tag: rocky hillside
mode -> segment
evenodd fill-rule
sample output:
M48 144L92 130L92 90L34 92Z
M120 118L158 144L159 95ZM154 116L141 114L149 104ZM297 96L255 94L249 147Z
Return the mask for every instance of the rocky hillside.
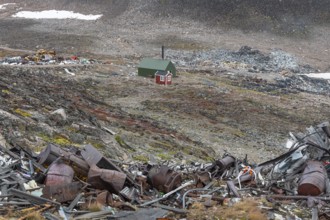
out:
M145 10L156 16L165 16L183 17L203 22L215 27L219 26L233 28L239 28L245 30L268 31L286 35L295 33L304 34L308 33L310 26L316 24L327 24L330 19L329 11L330 1L306 0L299 1L297 0L268 0L270 1L256 0L250 1L238 0L234 1L230 0L210 0L206 1L192 0L174 1L176 0L159 0L157 1L150 1Z
M91 1L85 0L59 0L55 1L29 0L22 3L26 9L37 10L43 9L72 10L84 13L100 13L104 14L103 20L106 21L127 12L132 14L137 13L143 13L158 17L177 17L193 19L197 21L201 21L213 26L221 25L227 27L241 28L245 30L272 31L283 34L289 32L306 31L309 26L315 24L328 24L330 17L328 9L330 8L330 2L325 0L270 0L266 1L260 0L250 0L252 1L238 0L234 1L230 0L184 0L180 1L170 0L95 0ZM19 3L21 1L11 1ZM0 1L5 3L9 1Z
M249 156L255 161L272 157L280 151L289 131L302 130L306 126L327 120L329 109L327 82L307 79L297 74L330 70L328 58L330 49L328 37L330 32L330 27L322 26L329 18L326 1L307 1L298 1L267 1L267 5L256 1L203 1L143 0L129 1L103 0L85 1L79 0L18 1L0 10L0 29L5 31L0 31L0 57L31 54L39 48L53 49L61 56L88 56L110 65L90 66L9 66L1 68L0 92L0 122L3 139L10 145L20 144L37 150L50 141L62 145L92 144L116 157L148 160L150 153L160 159L177 158L191 160L198 158L207 160L216 153L223 154L225 150L242 157L253 149L257 154ZM143 57L160 57L160 46L166 44L166 57L176 63L179 74L172 86L165 89L155 84L153 80L136 76L137 66ZM76 13L91 14L102 14L101 19L89 21L74 19L30 19L11 17L15 13L25 10L54 10L71 10ZM308 26L317 23L310 32ZM15 1L0 0L1 4ZM73 77L66 72L74 72Z

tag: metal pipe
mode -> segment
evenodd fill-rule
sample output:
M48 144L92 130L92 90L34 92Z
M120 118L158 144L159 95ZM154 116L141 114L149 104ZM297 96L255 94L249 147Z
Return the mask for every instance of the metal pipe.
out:
M139 206L143 207L149 205L150 205L157 202L167 198L168 197L178 191L186 187L194 184L196 182L192 181L190 181L182 185L176 189L166 194L165 194L160 198L144 203Z
M210 191L210 189L200 188L194 188L196 189L192 189L187 191L183 194L183 198L181 199L183 199L182 206L184 210L186 205L185 202L185 198L188 193L195 191Z
M162 58L164 61L164 46L162 44Z
M293 196L277 195L269 195L266 197L276 199L284 199L288 200L286 199L298 200L312 198L324 201L330 201L330 197L312 196L301 196L297 195Z

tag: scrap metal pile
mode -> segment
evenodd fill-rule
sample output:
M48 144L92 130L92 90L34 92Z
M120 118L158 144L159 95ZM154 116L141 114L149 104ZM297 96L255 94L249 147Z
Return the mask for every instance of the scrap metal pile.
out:
M263 199L273 206L268 207L264 205L260 207L269 219L302 219L330 219L330 187L328 175L330 168L330 124L327 122L308 128L305 134L291 134L288 143L289 151L278 157L260 164L249 164L247 158L241 160L227 154L212 163L206 164L194 163L187 165L171 163L157 164L149 164L127 163L113 160L103 156L97 149L90 145L86 145L80 148L73 147L69 149L50 144L38 155L26 149L16 146L10 150L0 146L0 187L1 191L0 200L0 215L7 216L10 210L15 210L23 220L34 213L38 213L46 219L147 219L165 218L176 219L185 218L194 203L200 203L207 207L218 207L232 204L250 197ZM282 200L293 201L292 205ZM303 211L297 212L297 208Z
M81 57L73 56L66 58L57 56L55 50L51 50L39 49L35 54L29 55L29 54L21 56L7 57L6 57L1 60L0 58L0 65L51 65L56 65L75 64L92 64L97 63L97 61L93 59L79 58Z

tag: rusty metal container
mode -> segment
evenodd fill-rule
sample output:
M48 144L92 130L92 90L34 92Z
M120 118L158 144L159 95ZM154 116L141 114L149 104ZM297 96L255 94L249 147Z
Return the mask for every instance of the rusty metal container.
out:
M71 167L60 160L60 161L57 162L50 165L49 170L47 173L47 176L45 181L45 185L48 186L61 185L65 184L69 184L71 183L73 179L74 173L73 169Z
M51 144L49 144L46 149L41 152L38 156L38 163L42 165L49 165L53 163L57 158L62 157L64 161L65 160L71 164L73 164L74 169L76 173L84 177L86 177L88 173L89 167L89 165L82 159L73 153L67 151L55 145Z
M74 182L67 184L55 185L45 186L42 191L43 193L42 197L47 198L52 200L56 200L58 202L63 202L70 201L74 200L78 193L81 191L83 184L79 182Z
M86 145L81 153L82 156L89 166L91 167L94 165L95 165L100 168L106 169L113 170L123 173L122 169L112 162L107 158L103 156L100 152L91 145ZM136 184L135 183L135 182L132 177L131 178L128 174L125 179L132 185Z
M97 166L93 165L89 170L87 182L93 186L94 187L98 189L104 190L105 189L111 192L115 193L119 193L119 191L123 189L127 175L123 173L114 170L102 169L98 168Z
M196 183L196 187L199 188L201 188L205 186L209 183L210 183L211 179L211 174L207 171L199 171L201 172L197 172L194 177Z
M299 182L298 189L298 193L299 195L312 196L317 196L321 194L325 191L326 185L327 173L322 163L317 161L308 161L303 173Z
M164 166L158 167L154 167L149 171L148 178L148 183L152 185L153 187L162 192L168 193L176 188L181 185L182 181L182 178L180 174L172 170L168 167L163 165Z
M52 152L52 148L54 148L54 145L51 145L51 144L47 146L38 156L38 163L44 165L49 165L56 160L59 156L55 154L51 153Z
M231 166L234 165L235 159L235 158L231 156L227 156L221 159L216 161L216 163L220 168L222 170L226 169Z

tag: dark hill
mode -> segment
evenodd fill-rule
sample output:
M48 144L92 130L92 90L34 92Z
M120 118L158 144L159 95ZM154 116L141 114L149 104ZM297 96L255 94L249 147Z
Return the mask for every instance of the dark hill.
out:
M304 32L308 30L308 26L316 24L327 24L330 20L330 1L324 0L240 0L183 0L179 1L173 0L155 0L150 2L145 11L149 12L155 16L168 16L183 17L200 21L205 22L211 25L217 25L238 28L245 30L269 31L279 33Z

